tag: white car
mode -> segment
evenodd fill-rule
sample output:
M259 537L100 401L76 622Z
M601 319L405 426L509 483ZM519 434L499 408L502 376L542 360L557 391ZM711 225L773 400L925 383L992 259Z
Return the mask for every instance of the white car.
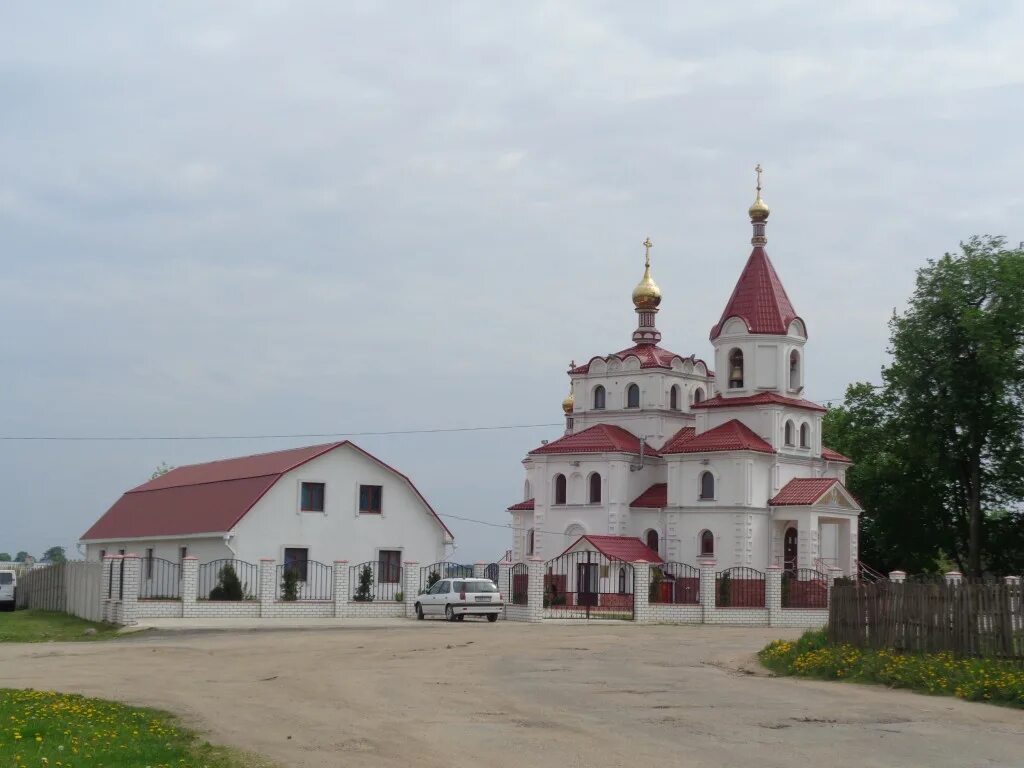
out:
M444 616L449 621L462 621L466 615L475 615L486 616L488 621L495 622L503 608L503 597L494 583L486 578L442 578L418 597L415 605L417 618L421 620L428 616Z
M15 610L15 603L17 579L15 570L0 570L0 610L11 611Z

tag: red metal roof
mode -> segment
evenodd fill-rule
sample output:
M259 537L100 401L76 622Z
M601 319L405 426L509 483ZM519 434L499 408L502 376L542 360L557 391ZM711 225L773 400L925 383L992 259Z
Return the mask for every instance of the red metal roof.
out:
M613 452L640 453L640 442L637 437L623 428L615 425L598 424L573 434L568 435L532 450L529 454L560 454ZM659 452L647 445L644 449L645 455L660 456Z
M851 459L840 453L832 449L822 445L822 458L828 461L835 461L840 462L853 463Z
M667 483L659 483L651 486L646 490L629 505L632 507L663 508L667 506Z
M663 453L692 453L724 451L748 450L769 453L775 453L768 443L740 421L734 419L707 431L702 433L687 441L670 451L663 449Z
M681 429L663 445L661 449L662 453L673 453L678 447L691 440L696 436L695 431L695 427L689 426Z
M662 558L655 552L646 546L640 538L610 535L584 535L570 546L566 551L570 551L582 541L586 540L599 552L612 559L630 562L641 560L653 563L659 563L663 562Z
M569 374L584 374L588 372L591 364L596 360L602 360L606 362L613 358L624 360L628 357L635 357L639 360L641 368L660 368L671 369L673 360L678 358L682 362L688 359L695 365L701 362L707 370L707 364L693 355L687 358L652 344L638 344L631 347L604 357L596 356L586 363L570 369Z
M229 532L284 474L334 449L347 445L405 480L450 537L451 532L408 477L348 440L339 442L179 467L128 491L82 536L82 540L103 540Z
M842 485L837 478L794 478L783 487L776 496L769 500L769 506L783 506L812 505L835 484Z
M750 333L761 334L786 334L791 322L798 317L763 246L756 246L752 251L718 323L711 330L710 337L713 341L718 337L726 321L733 316L744 320Z
M535 499L532 498L512 505L507 508L508 511L535 510Z
M720 393L711 398L691 405L693 409L774 404L823 412L828 409L807 399L786 397L773 392L764 392L749 396L725 398Z

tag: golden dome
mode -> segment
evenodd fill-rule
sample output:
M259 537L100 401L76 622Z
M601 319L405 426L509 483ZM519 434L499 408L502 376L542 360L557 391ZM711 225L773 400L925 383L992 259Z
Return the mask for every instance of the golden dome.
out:
M752 221L758 222L762 222L766 220L770 213L770 209L760 196L759 193L756 199L749 209L749 214Z
M562 407L563 411L566 415L571 414L574 410L574 396L571 390L567 396L562 402Z
M660 289L651 276L649 251L653 244L648 237L643 244L646 250L645 263L645 270L642 278L632 292L632 298L635 308L639 310L650 310L655 309L659 306L661 299L661 293Z

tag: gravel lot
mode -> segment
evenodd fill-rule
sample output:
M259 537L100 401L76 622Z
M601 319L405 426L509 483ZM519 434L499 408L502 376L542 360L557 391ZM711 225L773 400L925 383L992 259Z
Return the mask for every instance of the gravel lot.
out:
M796 633L762 628L539 625L397 621L380 627L151 634L99 644L0 645L0 685L74 691L173 710L217 741L260 752L288 766L516 767L697 766L704 768L826 766L866 768L921 767L1024 766L1024 712L867 686L768 678L758 671L751 654L771 639Z

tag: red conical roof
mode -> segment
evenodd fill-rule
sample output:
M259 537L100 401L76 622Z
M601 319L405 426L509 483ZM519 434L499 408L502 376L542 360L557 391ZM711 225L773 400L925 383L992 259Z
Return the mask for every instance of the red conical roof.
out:
M711 330L710 339L714 340L719 336L726 320L731 317L738 317L744 320L750 333L786 335L791 322L798 317L763 246L757 245L753 250L742 272L718 323Z

